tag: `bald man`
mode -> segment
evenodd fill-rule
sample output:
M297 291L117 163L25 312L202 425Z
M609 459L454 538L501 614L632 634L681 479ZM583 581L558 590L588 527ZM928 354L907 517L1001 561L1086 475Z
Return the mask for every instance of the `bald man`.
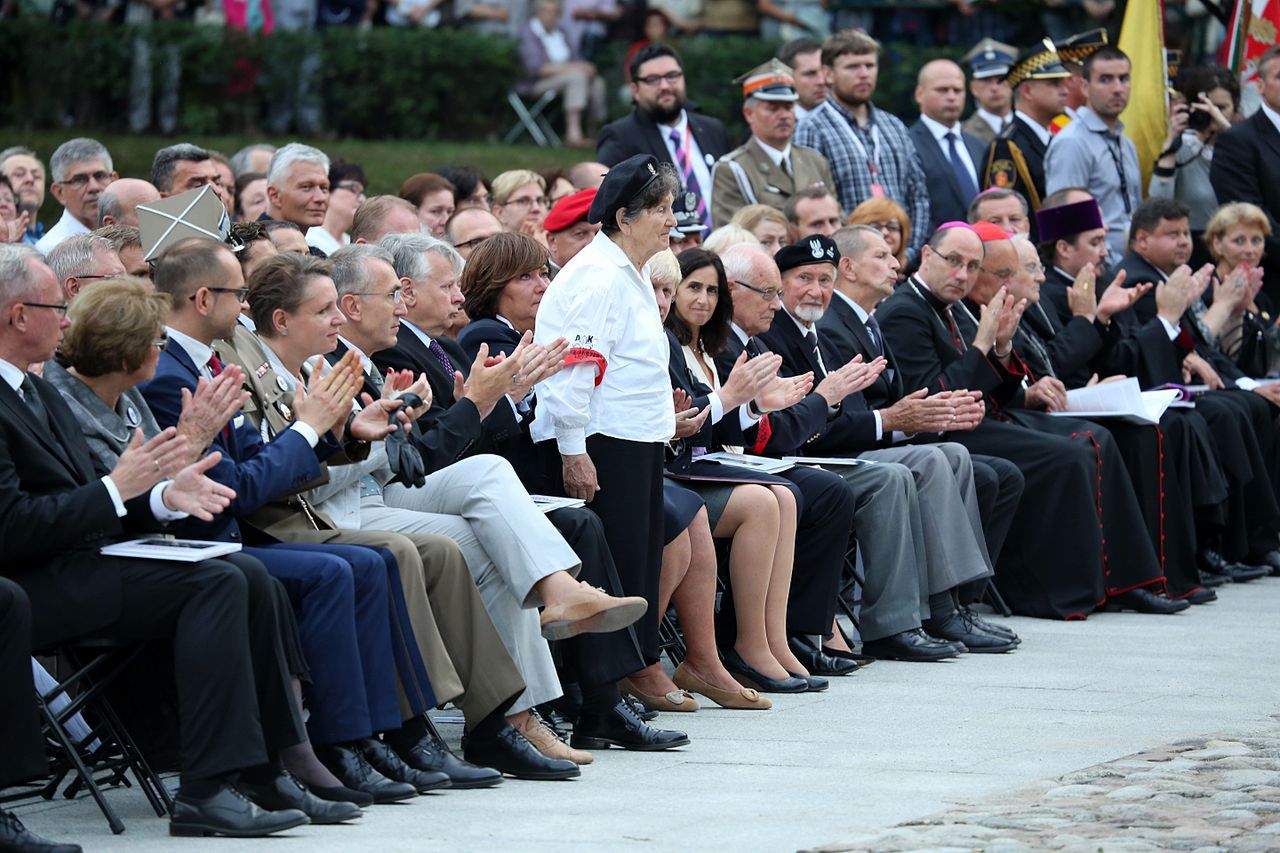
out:
M133 178L121 178L109 185L100 195L98 207L99 227L110 225L123 225L138 226L136 208L141 204L149 204L161 199L161 194L154 185L147 181Z
M578 191L591 188L598 189L610 168L601 163L592 161L578 163L571 167L568 173L568 179Z
M920 119L910 128L909 135L918 153L925 173L930 203L930 232L946 221L964 220L970 203L979 191L981 168L986 147L981 140L962 130L959 121L965 107L965 76L960 66L950 60L940 59L926 63L920 70L914 97L920 109Z

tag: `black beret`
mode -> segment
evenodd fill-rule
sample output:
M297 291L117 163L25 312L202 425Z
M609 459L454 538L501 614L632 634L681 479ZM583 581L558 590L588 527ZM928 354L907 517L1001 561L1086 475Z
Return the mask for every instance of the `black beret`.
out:
M591 224L612 223L618 210L623 208L634 199L653 181L659 178L659 161L651 155L637 154L613 166L605 176L590 207L587 219Z
M828 237L815 234L797 242L783 247L775 254L774 259L780 271L785 272L793 268L806 265L825 264L838 265L841 256L835 242Z

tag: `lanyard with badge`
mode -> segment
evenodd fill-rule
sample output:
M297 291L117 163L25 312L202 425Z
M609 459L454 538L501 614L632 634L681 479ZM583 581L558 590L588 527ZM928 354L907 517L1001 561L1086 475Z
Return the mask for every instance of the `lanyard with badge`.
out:
M1126 171L1123 160L1123 153L1122 144L1118 138L1109 133L1102 133L1105 145L1114 163L1117 172L1124 209L1127 216L1132 214L1132 205L1130 197Z
M870 131L872 151L869 155L859 135L847 120L842 126L854 146L867 165L871 180L870 189L872 197L881 198L885 196L885 192L880 180L880 170L878 162L878 154L882 146L879 129L872 121Z

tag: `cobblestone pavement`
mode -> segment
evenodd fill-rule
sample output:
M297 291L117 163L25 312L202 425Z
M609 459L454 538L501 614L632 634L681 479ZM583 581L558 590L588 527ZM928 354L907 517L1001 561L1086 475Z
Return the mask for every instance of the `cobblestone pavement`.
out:
M818 847L812 853L915 851L982 851L996 853L1043 850L1115 853L1166 850L1202 853L1249 853L1280 850L1280 717L1278 713L1261 729L1246 735L1225 734L1187 739L1026 786L840 843Z

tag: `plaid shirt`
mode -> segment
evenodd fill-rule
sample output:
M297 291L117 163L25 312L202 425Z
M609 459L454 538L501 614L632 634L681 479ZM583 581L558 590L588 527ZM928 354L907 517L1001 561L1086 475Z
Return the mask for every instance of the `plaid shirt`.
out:
M924 232L930 220L930 204L924 172L918 154L905 125L894 115L868 105L869 121L867 130L860 129L855 118L831 96L800 120L792 140L793 144L815 149L826 157L831 166L840 202L846 213L873 196L871 187L873 182L867 159L850 138L850 132L856 134L868 156L874 154L879 169L878 180L886 196L902 206L913 225L907 249L908 263L913 262L929 235ZM879 145L873 153L870 131L873 127L878 129Z

